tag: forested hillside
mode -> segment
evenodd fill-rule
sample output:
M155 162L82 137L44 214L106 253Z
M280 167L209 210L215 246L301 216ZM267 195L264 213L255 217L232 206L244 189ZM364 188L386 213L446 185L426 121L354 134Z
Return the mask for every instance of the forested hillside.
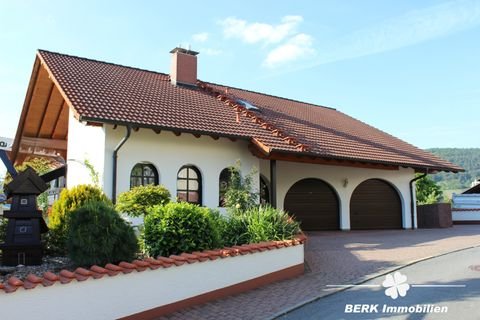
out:
M443 190L462 189L469 188L472 181L480 178L480 148L434 148L426 150L442 158L461 166L465 169L465 172L455 174L442 172L431 176L433 180L439 183Z

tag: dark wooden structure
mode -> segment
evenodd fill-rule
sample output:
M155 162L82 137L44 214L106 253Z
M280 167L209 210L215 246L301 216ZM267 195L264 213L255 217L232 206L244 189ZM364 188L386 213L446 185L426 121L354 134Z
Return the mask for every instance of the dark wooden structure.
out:
M296 182L288 191L284 201L284 209L295 216L298 221L300 221L302 230L338 230L340 226L339 223L339 203L338 198L334 190L326 183L321 180L312 178L308 178Z
M26 265L38 265L42 263L43 250L41 240L41 233L47 232L48 228L42 216L42 212L37 207L37 196L49 188L41 177L31 168L27 168L26 170L14 177L12 181L5 187L5 191L8 198L12 198L11 208L9 211L5 211L3 217L9 219L7 227L7 233L5 241L0 247L2 250L2 263L7 266Z
M452 219L452 214L451 205L448 203L439 203L435 204L421 205L417 206L417 218L418 228L445 228L452 227L453 224Z
M350 218L351 230L374 229L398 229L402 228L402 204L398 193L395 188L385 181L378 179L370 179L361 183L353 192L350 202Z

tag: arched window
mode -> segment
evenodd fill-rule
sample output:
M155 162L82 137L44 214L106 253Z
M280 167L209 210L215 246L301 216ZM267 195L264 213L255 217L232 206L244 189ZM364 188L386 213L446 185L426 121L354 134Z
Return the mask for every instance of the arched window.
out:
M270 192L268 183L266 179L261 175L260 176L260 204L262 205L269 204L270 202Z
M202 187L201 175L198 169L194 166L187 165L189 166L183 166L179 171L177 177L177 198L181 201L185 201L187 202L202 205L202 195L201 191Z
M133 168L131 172L130 179L130 188L143 185L153 184L157 185L159 182L157 169L151 164L145 163L137 163Z
M226 168L221 171L219 178L219 207L225 207L225 194L228 188L229 182L230 182L231 172L229 168Z
M232 172L235 172L237 178L240 178L239 173L239 172L232 167L230 167L222 170L219 177L219 207L225 207L225 195L230 185L232 176Z

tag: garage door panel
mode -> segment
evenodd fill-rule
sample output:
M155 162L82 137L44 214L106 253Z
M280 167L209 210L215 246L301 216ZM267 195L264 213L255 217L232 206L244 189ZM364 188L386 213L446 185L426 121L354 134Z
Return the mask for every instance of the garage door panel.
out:
M294 184L287 193L284 203L284 209L296 217L301 224L303 230L339 230L339 208L337 196L331 187L324 182L318 179L304 179Z
M400 198L397 191L390 185L386 182L376 179L371 179L360 184L353 193L350 204L350 219L351 229L395 229L402 228L402 208Z

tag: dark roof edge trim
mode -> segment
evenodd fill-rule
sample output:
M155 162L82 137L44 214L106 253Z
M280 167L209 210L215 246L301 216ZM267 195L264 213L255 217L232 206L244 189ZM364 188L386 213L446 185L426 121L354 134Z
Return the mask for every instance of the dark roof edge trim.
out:
M134 123L126 121L120 121L104 119L92 117L83 116L79 116L79 121L84 122L89 122L107 124L112 125L125 126L129 126L147 129L156 129L174 132L179 132L183 133L196 134L221 137L228 138L250 141L251 139L250 137L237 135L231 135L209 131L195 130L184 128L179 128L163 126L159 126L143 124Z
M271 149L268 155L269 157L273 153L290 155L299 156L304 156L313 157L321 159L332 160L338 160L355 162L367 164L376 164L389 166L408 167L413 169L417 172L426 173L424 172L438 171L442 171L456 173L466 171L462 168L456 169L449 167L443 167L431 165L417 165L409 163L391 162L386 161L370 160L363 159L357 158L341 157L321 156L315 153L309 152L295 152L287 151L276 149Z

